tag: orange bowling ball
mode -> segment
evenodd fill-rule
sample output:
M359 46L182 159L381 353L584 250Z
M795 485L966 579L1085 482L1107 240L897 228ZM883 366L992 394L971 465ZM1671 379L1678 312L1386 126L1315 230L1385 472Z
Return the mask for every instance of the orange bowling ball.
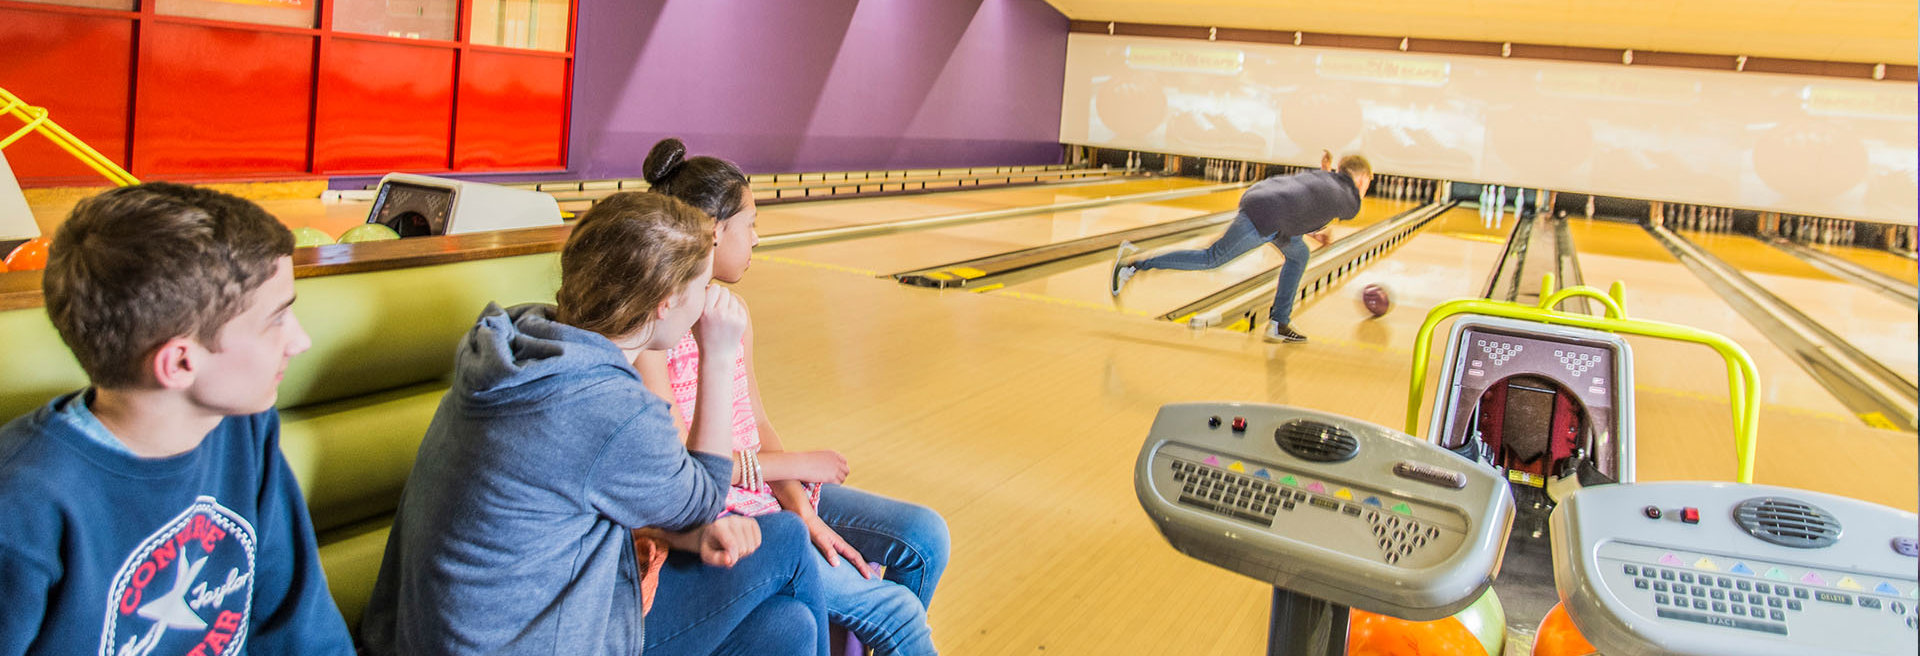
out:
M1582 635L1574 624L1562 603L1555 606L1542 621L1538 629L1532 653L1535 656L1585 656L1599 653L1597 649Z
M1417 622L1356 610L1351 612L1348 634L1348 655L1353 656L1486 656L1487 652L1481 640L1470 631L1459 619L1451 617L1435 621Z
M4 258L5 270L14 271L41 270L45 268L51 241L48 237L40 237L28 241L19 245Z

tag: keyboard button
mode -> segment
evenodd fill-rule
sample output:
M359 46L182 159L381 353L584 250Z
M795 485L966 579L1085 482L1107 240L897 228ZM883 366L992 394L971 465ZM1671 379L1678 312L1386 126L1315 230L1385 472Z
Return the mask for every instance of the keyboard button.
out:
M1769 614L1770 619L1778 621L1785 621L1785 614L1779 610L1771 610Z
M1670 599L1667 594L1655 594L1655 601L1657 605L1666 605L1669 603Z
M1649 582L1645 579L1635 579L1634 584L1635 588L1644 590L1649 588Z
M1631 576L1638 576L1638 567L1633 564L1626 564L1623 568L1624 574Z

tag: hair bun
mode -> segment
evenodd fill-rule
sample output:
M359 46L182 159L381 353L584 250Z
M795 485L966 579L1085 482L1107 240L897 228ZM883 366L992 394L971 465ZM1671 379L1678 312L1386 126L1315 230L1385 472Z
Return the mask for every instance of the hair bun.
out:
M657 185L669 178L681 167L685 160L686 148L679 139L671 137L660 141L652 147L643 164L643 177L651 185Z

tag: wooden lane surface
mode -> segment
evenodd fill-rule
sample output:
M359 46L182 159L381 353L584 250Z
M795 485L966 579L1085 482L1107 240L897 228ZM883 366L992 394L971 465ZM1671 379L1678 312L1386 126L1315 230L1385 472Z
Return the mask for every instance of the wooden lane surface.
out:
M1587 285L1606 290L1615 280L1626 283L1625 309L1629 316L1687 325L1722 334L1744 347L1755 361L1762 384L1763 402L1832 419L1852 417L1848 409L1683 265L1664 251L1653 237L1637 224L1569 218L1569 226ZM1724 364L1718 355L1705 347L1630 336L1637 361L1664 363L1657 367L1636 367L1636 385L1644 392L1650 390L1723 399L1728 395Z
M1038 214L930 230L920 230L771 251L769 255L780 259L844 267L882 275L965 260L1022 249L1236 209L1242 190L1237 189L1209 194L1147 203L1135 203Z
M1124 195L1174 190L1213 184L1193 178L1150 178L1097 183L1062 187L1016 187L975 191L964 191L896 197L881 197L801 203L765 207L758 212L757 229L762 237L793 232L879 223L959 213L999 210L1025 206L1036 206Z
M1882 250L1845 246L1810 245L1810 247L1832 254L1873 270L1889 275L1910 285L1920 284L1920 270L1916 270L1916 261Z
M1159 270L1142 272L1129 282L1124 293L1116 299L1109 291L1111 259L1105 259L1040 278L1016 283L988 293L1067 306L1108 311L1147 317L1156 317L1285 262L1276 247L1262 245L1221 267L1210 271L1185 271ZM1418 206L1416 201L1396 201L1370 197L1363 200L1361 212L1351 221L1335 223L1331 228L1336 239ZM1205 248L1219 238L1225 228L1221 226L1199 235L1145 251L1142 255L1175 250Z
M1686 233L1686 238L1739 270L1757 283L1908 380L1914 381L1920 365L1920 326L1911 307L1893 300L1865 286L1831 276L1797 257L1752 237L1722 233Z
M756 268L739 288L755 310L759 376L769 415L793 449L838 449L854 465L850 485L930 506L944 514L952 529L953 557L930 617L937 641L946 653L1185 654L1259 653L1264 644L1269 588L1178 554L1166 545L1140 510L1131 485L1133 461L1159 405L1204 400L1286 403L1330 411L1389 426L1401 423L1410 351L1324 341L1269 347L1254 336L1219 331L1193 332L1182 326L959 292L922 289L810 267L771 263ZM1915 506L1915 442L1908 436L1864 428L1852 420L1762 409L1760 481L1858 497L1910 510ZM1641 394L1641 471L1644 479L1728 479L1732 474L1731 439L1690 437L1726 423L1724 399ZM1645 358L1640 370L1664 366L1659 359Z

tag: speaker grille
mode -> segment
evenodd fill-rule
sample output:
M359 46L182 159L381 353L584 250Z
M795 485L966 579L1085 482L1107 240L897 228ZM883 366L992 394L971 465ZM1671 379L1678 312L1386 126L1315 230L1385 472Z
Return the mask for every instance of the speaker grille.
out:
M1756 537L1771 543L1787 547L1808 549L1825 547L1834 544L1840 535L1842 528L1838 521L1825 511L1809 504L1785 498L1773 497L1760 497L1744 501L1735 508L1735 519L1739 526Z
M1278 446L1290 454L1305 460L1320 462L1339 462L1353 458L1358 452L1359 443L1350 432L1338 426L1310 420L1294 420L1275 429L1275 439Z

